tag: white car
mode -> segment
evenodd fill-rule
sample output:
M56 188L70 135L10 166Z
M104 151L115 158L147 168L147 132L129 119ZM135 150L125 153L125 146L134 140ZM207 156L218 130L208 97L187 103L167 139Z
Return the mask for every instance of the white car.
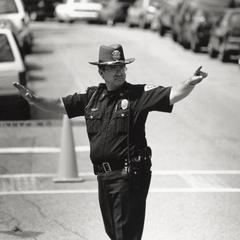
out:
M30 28L30 19L26 12L25 12L23 4L21 0L0 0L0 19L7 19L11 21L13 23L19 34L21 39L23 39L23 48L26 53L30 53L33 43L33 35Z
M25 65L23 57L20 51L19 46L15 37L11 30L7 28L0 28L0 109L1 107L0 116L0 120L5 120L30 119L30 109L29 105L19 94L18 90L13 86L12 82L18 82L26 86L27 82L27 74Z
M26 85L26 69L22 54L20 50L16 40L11 30L6 28L0 28L0 95L6 95L13 94L17 93L17 90L12 86L12 82L16 82L16 81L24 85Z
M61 22L63 21L68 22L72 22L76 20L98 21L99 21L99 12L101 11L102 7L100 0L66 0L66 2L65 3L56 5L55 10L55 14L57 19Z

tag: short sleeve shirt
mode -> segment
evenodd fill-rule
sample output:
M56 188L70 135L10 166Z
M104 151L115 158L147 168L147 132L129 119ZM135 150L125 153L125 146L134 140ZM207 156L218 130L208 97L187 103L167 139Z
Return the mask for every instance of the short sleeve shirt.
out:
M171 87L167 87L139 84L141 85L133 85L125 82L120 89L111 92L107 91L105 84L101 84L97 87L90 87L84 94L78 93L64 97L63 102L67 113L70 118L81 116L85 116L88 136L90 143L90 157L93 163L96 164L108 161L118 161L127 157L130 150L130 155L134 155L137 150L147 146L147 142L145 136L145 123L149 112L153 111L172 112L173 105L170 104L170 98Z

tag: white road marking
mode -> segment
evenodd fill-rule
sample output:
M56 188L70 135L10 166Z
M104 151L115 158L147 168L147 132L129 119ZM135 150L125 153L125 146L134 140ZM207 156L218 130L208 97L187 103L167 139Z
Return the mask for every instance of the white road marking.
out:
M188 185L192 188L221 188L225 187L228 188L225 183L223 179L216 175L211 175L211 177L209 177L205 175L188 175L180 174L179 176L186 181Z
M181 177L187 183L187 187L172 188L170 187L154 188L150 188L150 193L240 193L240 188L230 187L221 179L221 175L240 175L240 171L238 170L175 170L171 171L171 170L166 171L162 170L160 171L153 171L153 176L162 176L175 175ZM30 174L6 174L0 175L0 179L2 186L2 191L0 191L0 196L5 195L15 195L46 194L72 194L76 193L83 194L97 193L97 189L71 189L49 190L36 190L37 186L36 182L38 178L50 178L54 179L58 175L51 173L36 173ZM83 173L79 173L79 177L92 177L97 178L92 172L85 172ZM22 183L26 187L22 188Z
M16 154L23 153L21 154L28 153L60 153L61 149L57 147L13 147L9 148L0 148L0 154ZM88 146L76 146L75 149L76 152L86 152L90 151L90 147Z
M158 171L153 171L153 175L237 175L235 174L239 175L240 174L240 170L156 170Z
M240 193L240 188L155 188L151 189L151 187L149 191L151 193ZM30 191L5 191L0 192L0 196L13 195L30 195L51 194L90 194L94 193L94 194L98 193L98 189L74 189L70 190L42 190L38 191L34 190Z
M185 175L240 175L240 170L165 170L161 170L157 171L152 171L152 175L155 176L175 175L180 175L178 176L183 177ZM57 175L53 173L25 173L21 174L4 174L0 175L0 179L3 178L43 178L47 177L51 178L52 177L56 177ZM94 176L94 173L92 172L85 172L81 173L80 171L79 176Z

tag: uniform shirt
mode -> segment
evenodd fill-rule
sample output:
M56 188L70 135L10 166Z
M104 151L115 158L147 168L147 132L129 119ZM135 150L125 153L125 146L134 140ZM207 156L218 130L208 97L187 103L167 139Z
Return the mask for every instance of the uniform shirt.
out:
M171 87L167 87L148 85L133 85L126 82L116 91L108 91L105 84L101 84L97 87L91 87L87 89L86 93L82 94L77 93L67 96L62 99L69 118L80 116L85 116L88 136L90 143L90 156L91 160L95 165L106 161L110 162L124 160L122 159L127 158L130 153L130 156L134 156L138 150L147 146L147 142L145 136L145 123L149 112L154 111L171 112L173 107L170 103L169 97L170 95Z

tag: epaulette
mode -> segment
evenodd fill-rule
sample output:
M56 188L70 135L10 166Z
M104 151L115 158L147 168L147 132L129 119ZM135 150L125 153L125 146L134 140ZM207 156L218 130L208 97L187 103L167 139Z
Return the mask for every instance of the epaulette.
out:
M88 87L86 91L87 95L87 99L90 100L92 96L94 93L94 91L95 93L98 87L96 86L91 86L93 87Z
M90 87L87 88L87 93L88 99L92 99L90 98L94 95L92 94L97 94L98 91L98 94L101 94L104 88L105 90L106 86L104 83L100 83L98 86L94 86Z

